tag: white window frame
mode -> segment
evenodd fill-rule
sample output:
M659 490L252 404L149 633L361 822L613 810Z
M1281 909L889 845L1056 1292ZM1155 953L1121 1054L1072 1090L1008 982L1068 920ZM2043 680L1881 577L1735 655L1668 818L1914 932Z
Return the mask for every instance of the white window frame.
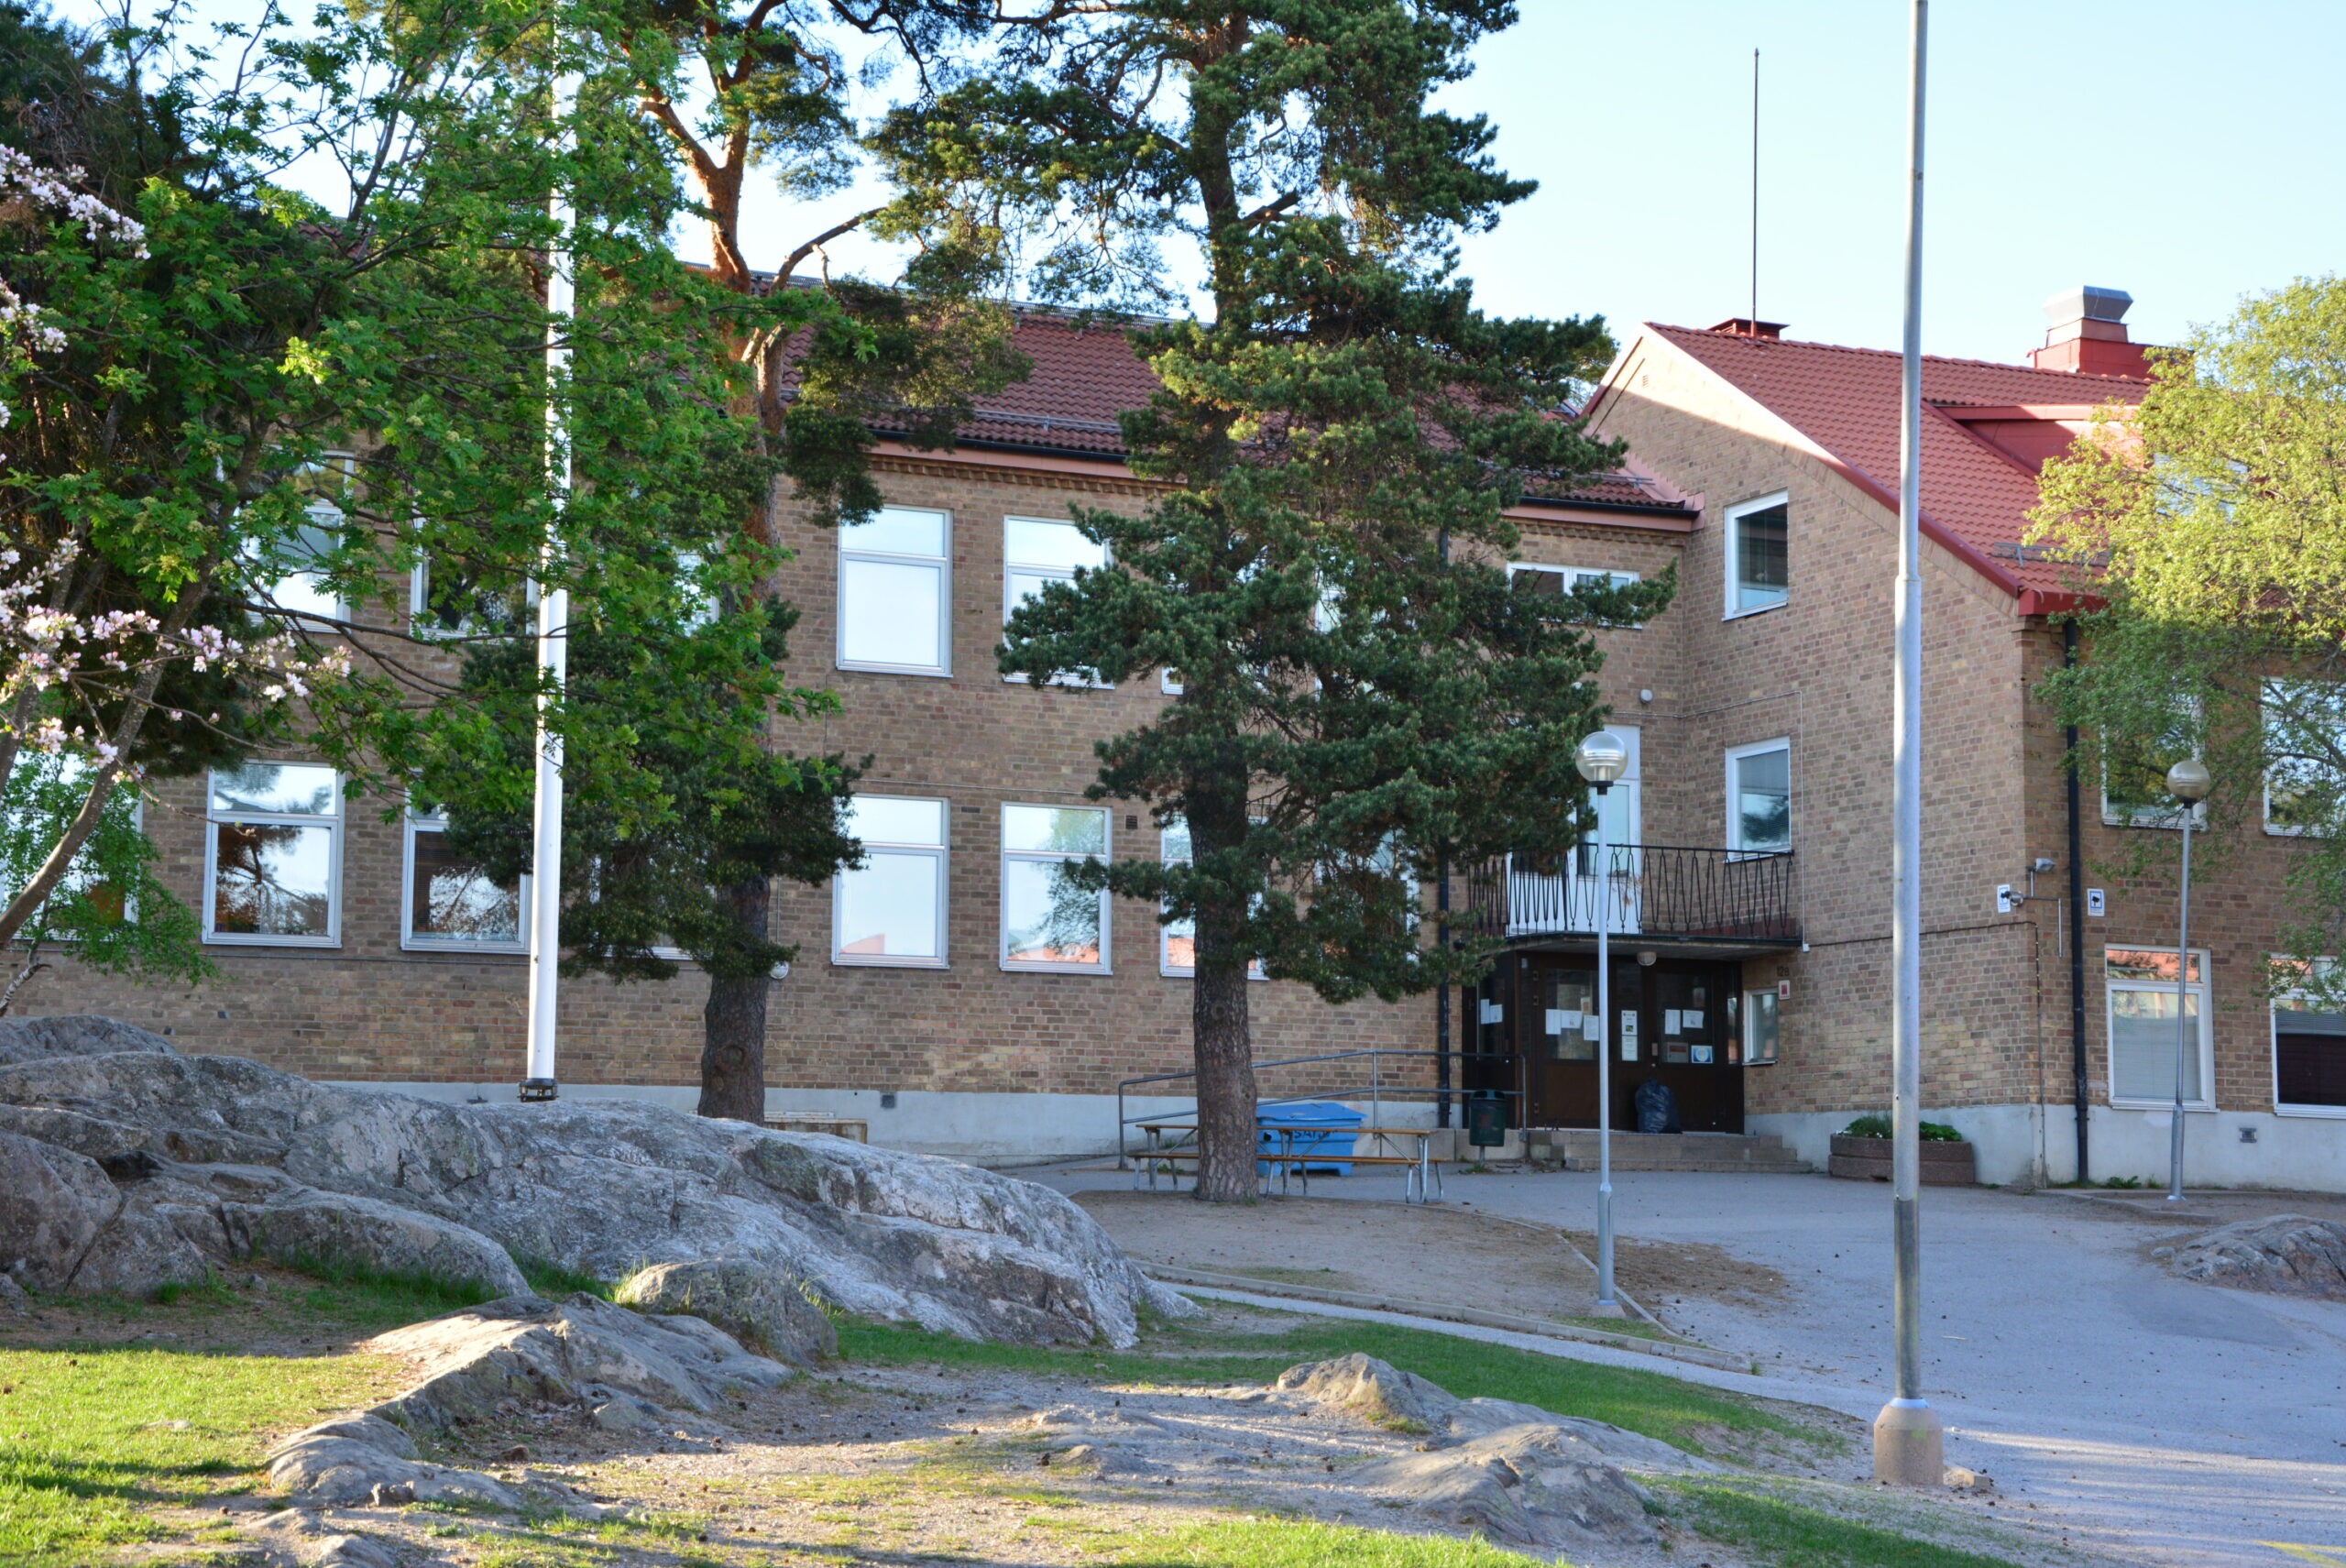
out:
M1004 627L1021 600L1013 597L1012 585L1014 573L1022 572L1054 581L1072 583L1078 569L1022 561L1010 556L1008 543L1011 523L1029 523L1045 526L1077 528L1072 520L1044 518L1023 514L1008 514L1003 519L1002 623ZM1113 689L1113 684L1093 676L1062 675L1049 683L1056 685L1104 690ZM1100 566L1081 569L1104 570L1113 565L1113 551L1105 542L1101 542L1102 560ZM1170 672L1160 672L1161 688L1168 695L1179 695L1179 683L1171 680ZM1026 684L1027 678L1024 673L1009 673L1003 677L1007 684Z
M861 838L865 847L893 856L933 858L939 952L936 957L844 953L840 947L842 904L846 894L846 880L852 871L833 875L831 962L838 966L938 970L949 969L950 932L949 923L951 802L940 797L876 795L866 797L935 805L940 812L939 843L931 845Z
M1723 620L1729 620L1770 612L1788 606L1791 593L1789 547L1789 490L1781 490L1725 508L1723 515ZM1769 604L1743 608L1737 605L1739 563L1737 525L1743 516L1781 505L1787 509L1787 581L1783 598Z
M205 817L202 942L205 945L264 947L339 948L342 944L342 880L347 805L338 770L334 770L335 811L331 815L223 811L214 806L213 770L207 770L203 776ZM318 936L226 933L216 930L216 896L218 889L218 828L223 825L279 824L326 828L330 832L327 933ZM302 766L323 765L280 759L255 759L261 762Z
M2154 943L2108 943L2103 948L2104 1029L2105 1068L2110 1107L2120 1110L2172 1111L2173 1099L2149 1100L2119 1096L2116 1091L2114 995L2121 990L2174 995L2176 986L2164 980L2147 981L2113 979L2109 969L2110 953L2119 950L2172 955L2176 950ZM2207 948L2190 948L2188 963L2196 963L2201 978L2198 982L2187 982L2186 989L2198 1001L2198 1050L2202 1098L2184 1102L2186 1112L2215 1112L2211 965Z
M1748 1067L1779 1065L1781 1055L1782 1014L1779 992L1773 985L1744 988L1742 1006L1742 1065ZM1778 1036L1776 1051L1764 1059L1756 1057L1754 1038L1761 1008L1755 1004L1762 1000L1769 1004L1776 1021Z
M1172 928L1160 921L1158 927L1158 970L1160 977L1171 979L1194 979L1196 972L1194 965L1177 965L1170 958ZM1189 857L1173 857L1167 852L1170 828L1159 828L1160 861L1187 862ZM1266 981L1267 977L1261 959L1257 958L1250 960L1246 972L1250 981ZM1191 936L1194 942L1194 916ZM1160 912L1166 907L1160 903Z
M452 641L485 636L468 617L455 629L440 628L428 622L431 562L428 555L418 560L410 572L409 615L410 632L420 641ZM535 636L534 615L537 604L536 586L533 581L528 587L512 629L506 635L513 640Z
M1104 807L1020 800L1003 801L998 819L998 860L997 956L1000 968L1005 971L1073 975L1108 975L1113 973L1111 929L1113 900L1104 888L1099 894L1100 959L1094 965L1014 959L1010 956L1009 883L1008 866L1013 861L1055 864L1072 862L1092 857L1051 851L1013 850L1007 847L1008 813L1017 807L1057 811L1076 810L1097 812L1102 821L1102 850L1097 858L1106 864L1113 861L1113 816Z
M518 936L509 940L471 940L416 933L412 927L416 870L415 850L418 833L445 833L447 819L444 813L420 814L411 810L402 815L402 872L400 894L400 944L403 950L465 953L526 953L529 948L529 931L532 903L532 877L525 872L519 880Z
M2303 996L2303 992L2292 990L2280 992L2268 1001L2270 1061L2273 1073L2273 1102L2275 1115L2312 1119L2346 1120L2346 1106L2324 1106L2285 1102L2281 1099L2278 1069L2278 1001ZM2330 958L2310 960L2326 971L2339 960Z
M1797 836L1791 819L1792 773L1791 766L1792 741L1789 737L1780 737L1724 750L1724 798L1727 849L1737 856L1758 856L1790 852ZM1781 849L1748 849L1741 841L1742 815L1739 806L1737 767L1742 760L1780 750L1786 753L1788 833L1786 844Z
M2328 837L2320 828L2277 824L2274 821L2272 812L2272 770L2268 765L2260 783L2260 794L2263 830L2266 835L2280 837ZM2268 679L2260 684L2259 723L2262 728L2265 723L2264 713L2270 701L2269 695L2275 687L2286 684L2277 679ZM2309 685L2318 683L2304 682L2289 684Z
M850 542L852 530L844 526L838 531L839 546L835 580L836 609L835 664L839 670L950 679L953 673L952 609L952 568L955 515L948 509L887 506L880 510L915 513L937 517L941 524L941 554L931 555L852 547ZM848 571L850 562L860 560L886 565L934 568L938 577L937 636L940 663L932 665L849 658L846 649Z

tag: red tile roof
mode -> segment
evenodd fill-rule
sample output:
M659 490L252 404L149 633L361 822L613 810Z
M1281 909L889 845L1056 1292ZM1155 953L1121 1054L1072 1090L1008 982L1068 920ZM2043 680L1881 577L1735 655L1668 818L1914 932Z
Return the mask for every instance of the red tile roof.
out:
M1922 434L1922 499L1924 527L2022 601L2024 613L2051 607L2046 598L2066 597L2066 569L2020 545L2038 492L2030 466L1966 428L1959 416L1966 408L2077 407L2137 401L2148 385L2141 380L2045 370L1991 362L1924 356L1923 391L1926 408ZM1784 420L1894 510L1900 476L1900 354L1889 351L1740 335L1726 332L1649 323L1647 329Z
M984 447L1118 458L1126 455L1116 414L1143 406L1157 386L1153 371L1133 353L1122 319L1102 316L1089 322L1042 310L1022 309L1018 313L1015 341L1034 363L1029 378L979 400L974 418L960 428L959 441ZM1692 513L1688 504L1662 493L1649 477L1625 473L1602 476L1558 494L1533 483L1529 489L1538 499L1584 506Z

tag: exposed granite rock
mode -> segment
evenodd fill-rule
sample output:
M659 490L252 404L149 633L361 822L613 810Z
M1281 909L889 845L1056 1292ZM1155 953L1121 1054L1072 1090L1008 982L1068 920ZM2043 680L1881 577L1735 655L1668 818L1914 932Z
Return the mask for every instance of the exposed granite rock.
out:
M804 1282L739 1258L716 1258L685 1263L658 1264L639 1271L622 1283L615 1297L620 1304L653 1313L689 1313L727 1331L750 1348L786 1363L806 1367L837 1352L837 1330Z
M156 1037L102 1020L33 1020L8 1032L0 1073L0 1154L42 1194L36 1216L0 1217L0 1270L16 1262L33 1288L143 1290L247 1256L301 1255L518 1288L513 1255L532 1255L608 1279L651 1266L721 1260L784 1286L800 1281L835 1307L967 1335L1035 1342L1134 1341L1139 1307L1185 1315L1188 1303L1144 1278L1094 1220L1049 1189L948 1160L618 1102L457 1105L312 1082L238 1058L180 1055ZM776 1295L739 1318L789 1354L826 1343Z
M2346 1301L2346 1223L2294 1214L2283 1214L2264 1219L2240 1222L2212 1230L2176 1249L2172 1265L2182 1277L2231 1287Z

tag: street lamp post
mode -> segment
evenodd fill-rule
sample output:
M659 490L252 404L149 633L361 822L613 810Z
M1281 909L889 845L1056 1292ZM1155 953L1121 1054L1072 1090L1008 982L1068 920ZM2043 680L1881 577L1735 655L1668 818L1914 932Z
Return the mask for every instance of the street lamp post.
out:
M1595 824L1597 971L1597 1036L1600 1177L1598 1194L1598 1296L1592 1313L1600 1317L1626 1317L1615 1290L1615 1255L1610 1171L1610 1064L1609 944L1611 873L1603 806L1612 785L1625 774L1629 751L1622 739L1605 729L1584 737L1575 751L1575 767L1598 795Z
M2171 1172L2167 1201L2179 1203L2183 1199L2183 1166L2185 1144L2185 1075L2191 1033L2188 1003L2190 863L2191 836L2194 812L2211 789L2212 778L2203 762L2187 757L2175 763L2165 775L2168 792L2181 803L2181 866L2179 912L2177 985L2177 1026L2174 1102L2170 1143Z

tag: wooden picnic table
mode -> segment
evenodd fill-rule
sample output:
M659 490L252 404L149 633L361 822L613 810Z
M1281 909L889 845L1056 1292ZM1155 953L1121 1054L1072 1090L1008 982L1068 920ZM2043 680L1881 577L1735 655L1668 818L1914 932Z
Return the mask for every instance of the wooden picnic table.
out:
M1338 1164L1404 1167L1404 1201L1430 1202L1439 1196L1442 1185L1439 1164L1430 1159L1433 1128L1394 1128L1306 1124L1263 1126L1259 1132L1279 1135L1277 1152L1257 1150L1258 1176L1267 1192L1271 1171L1260 1167L1276 1167L1282 1196L1287 1192L1291 1173L1308 1197L1310 1165ZM1168 1134L1195 1135L1195 1123L1168 1121L1137 1123L1149 1142L1142 1157L1149 1190L1156 1190L1159 1166L1198 1159L1196 1148L1170 1147L1164 1142ZM1294 1147L1298 1135L1317 1138L1333 1135L1352 1136L1356 1147L1362 1139L1410 1139L1416 1142L1415 1155L1352 1154L1337 1155L1311 1148L1299 1154ZM1178 1185L1178 1170L1165 1173ZM1135 1187L1140 1187L1140 1173L1135 1172Z

